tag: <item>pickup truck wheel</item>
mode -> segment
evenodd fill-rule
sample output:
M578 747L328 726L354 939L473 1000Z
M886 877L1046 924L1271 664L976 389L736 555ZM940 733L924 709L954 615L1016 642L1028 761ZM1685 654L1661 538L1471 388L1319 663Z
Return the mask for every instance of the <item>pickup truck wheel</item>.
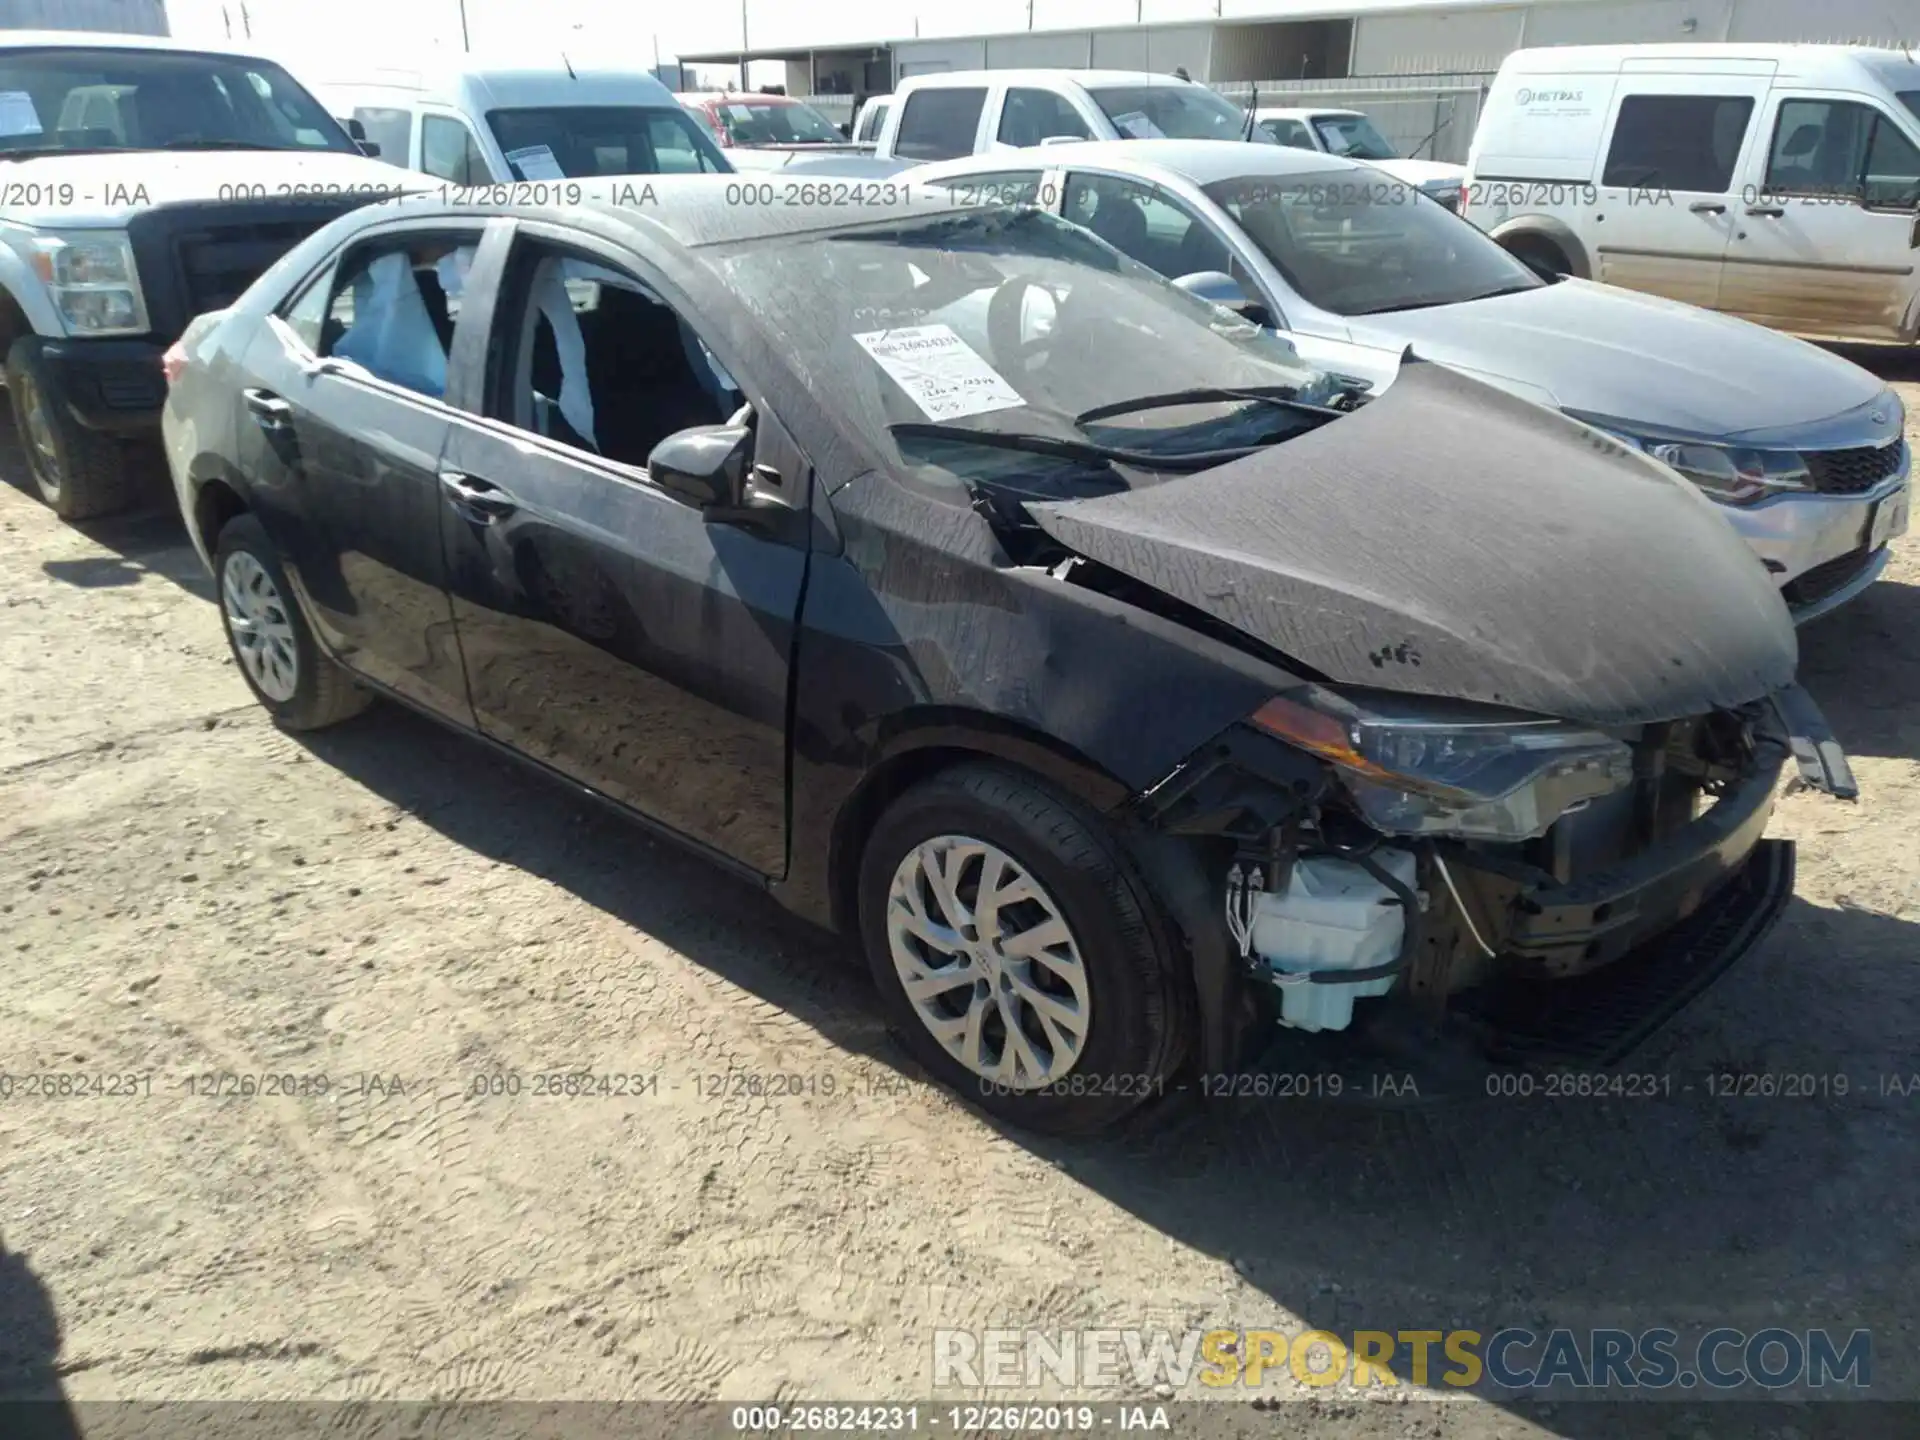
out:
M235 662L257 699L284 728L295 731L314 730L343 721L365 709L372 700L334 660L322 653L296 604L275 551L257 518L245 514L235 517L220 532L215 558L219 605Z
M1157 1094L1186 1049L1189 1008L1170 957L1167 926L1097 817L1024 775L984 763L945 771L907 792L879 819L862 857L858 908L863 945L891 1025L902 1042L930 1072L984 1110L1032 1129L1065 1134L1099 1131Z
M116 437L96 432L79 423L60 405L48 378L40 337L31 335L16 339L6 358L6 378L15 426L39 495L59 517L72 521L102 516L125 508L132 494L125 447Z

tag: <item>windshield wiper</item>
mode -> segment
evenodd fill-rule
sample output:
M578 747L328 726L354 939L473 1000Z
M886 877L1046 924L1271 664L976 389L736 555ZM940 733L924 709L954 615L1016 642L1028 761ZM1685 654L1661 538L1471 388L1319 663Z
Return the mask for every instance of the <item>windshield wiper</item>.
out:
M0 149L0 159L8 160L43 157L131 153L128 147L112 146L78 146L72 147L56 146L25 146Z
M933 422L901 422L889 426L890 433L898 438L920 438L953 441L985 447L1041 455L1088 464L1121 464L1143 469L1183 473L1203 470L1251 456L1268 447L1259 445L1210 450L1163 453L1127 449L1022 432L995 432Z
M1073 417L1073 424L1082 427L1093 421L1158 408L1167 408L1182 405L1236 400L1263 403L1299 413L1327 419L1336 418L1345 413L1335 408L1298 400L1296 387L1258 386L1245 388L1205 387L1145 396L1092 408Z

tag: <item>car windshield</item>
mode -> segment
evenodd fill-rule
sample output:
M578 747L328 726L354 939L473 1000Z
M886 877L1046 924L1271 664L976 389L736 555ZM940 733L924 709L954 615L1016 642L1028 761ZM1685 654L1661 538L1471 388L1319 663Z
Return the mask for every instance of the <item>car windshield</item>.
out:
M682 106L590 106L529 108L491 111L486 118L495 138L518 179L530 180L666 173L726 172L731 169L712 139Z
M1363 115L1321 115L1314 118L1314 125L1327 151L1343 157L1370 161L1400 158L1394 146L1379 133L1369 118Z
M266 60L184 52L86 47L12 50L0 55L0 155L58 151L144 151L172 149L314 150L359 153L338 122L280 67Z
M1304 429L1316 420L1270 403L1241 398L1156 406L1082 425L1074 417L1103 406L1208 387L1283 394L1321 403L1338 387L1298 360L1288 343L1233 314L1194 298L1059 217L1025 206L930 216L857 227L795 243L791 237L735 243L716 252L724 279L783 352L858 433L879 438L907 467L927 467L978 480L1088 467L967 442L911 440L892 435L893 426L936 423L977 434L1017 435L1169 453L1264 443Z
M1094 87L1088 91L1123 138L1148 139L1239 139L1246 131L1246 111L1203 86L1170 84L1158 86Z
M740 146L843 143L845 138L833 123L817 111L803 103L730 99L714 103L713 110L731 143Z
M1458 303L1534 288L1546 283L1483 232L1408 185L1382 179L1376 170L1304 176L1251 176L1205 185L1206 194L1228 212L1298 294L1314 305L1339 315L1364 315Z

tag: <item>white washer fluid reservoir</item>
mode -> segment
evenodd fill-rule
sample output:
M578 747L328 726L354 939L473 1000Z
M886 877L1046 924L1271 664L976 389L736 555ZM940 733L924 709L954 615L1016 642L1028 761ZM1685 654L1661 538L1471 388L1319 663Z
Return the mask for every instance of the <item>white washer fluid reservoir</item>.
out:
M1350 984L1311 983L1304 978L1312 970L1365 970L1394 961L1400 953L1406 918L1394 892L1360 865L1335 857L1315 856L1295 861L1286 890L1262 895L1255 909L1251 948L1267 963L1280 990L1283 1025L1313 1031L1344 1029L1350 1025L1355 999L1387 993L1398 979L1396 974ZM1410 851L1382 846L1368 857L1410 890L1416 889L1417 857Z

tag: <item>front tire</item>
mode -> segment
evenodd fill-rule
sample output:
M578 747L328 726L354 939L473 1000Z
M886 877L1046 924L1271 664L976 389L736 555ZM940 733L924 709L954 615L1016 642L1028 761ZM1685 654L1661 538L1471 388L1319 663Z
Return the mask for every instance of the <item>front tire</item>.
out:
M5 359L6 378L15 426L35 485L43 501L62 519L76 521L107 515L127 507L133 490L126 446L116 438L81 425L58 402L43 355L43 342L38 335L25 335L15 341Z
M276 552L259 521L248 513L233 518L220 532L215 553L216 590L233 657L254 696L282 727L298 732L334 725L364 710L372 700L338 664L320 650L292 594Z
M905 1047L936 1077L990 1113L1035 1130L1071 1135L1104 1129L1159 1093L1187 1050L1190 1011L1167 925L1100 820L1036 780L996 765L974 764L941 773L908 791L879 819L862 857L858 904L862 942L891 1025Z

